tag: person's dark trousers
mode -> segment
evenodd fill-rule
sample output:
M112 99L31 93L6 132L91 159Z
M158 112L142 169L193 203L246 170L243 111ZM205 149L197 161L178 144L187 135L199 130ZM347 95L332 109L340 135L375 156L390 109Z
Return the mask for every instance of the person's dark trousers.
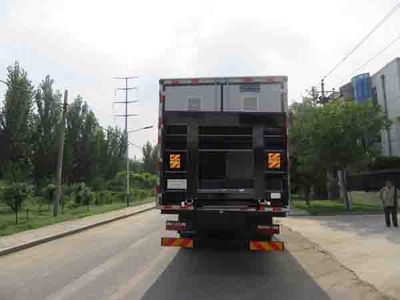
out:
M387 228L388 226L389 228L391 224L390 220L390 216L391 216L393 224L396 227L398 227L397 210L397 208L392 206L390 206L384 208L385 218Z

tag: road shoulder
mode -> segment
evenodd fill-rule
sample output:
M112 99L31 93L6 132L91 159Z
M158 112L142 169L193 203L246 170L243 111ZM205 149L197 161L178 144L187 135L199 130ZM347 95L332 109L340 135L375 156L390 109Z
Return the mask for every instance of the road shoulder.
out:
M387 299L395 299L383 293L372 285L362 280L351 270L343 265L338 261L330 253L325 251L317 244L309 240L297 232L286 226L282 226L281 238L286 242L286 248L296 259L303 268L328 295L333 299L360 299L364 300Z
M316 245L317 249L331 256L346 269L351 270L358 278L374 287L386 295L400 299L400 286L399 282L400 274L400 270L398 266L400 263L400 231L393 228L385 228L382 215L363 215L353 216L337 215L339 216L299 217L292 217L280 220L279 223L284 225Z

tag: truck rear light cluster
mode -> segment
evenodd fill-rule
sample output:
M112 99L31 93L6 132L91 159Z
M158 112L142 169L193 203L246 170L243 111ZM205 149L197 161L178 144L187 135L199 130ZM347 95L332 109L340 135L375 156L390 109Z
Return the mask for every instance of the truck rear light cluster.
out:
M278 225L258 225L257 228L257 232L264 234L270 235L279 234L280 230Z
M181 231L186 229L186 224L185 222L173 221L166 221L166 230L170 230Z

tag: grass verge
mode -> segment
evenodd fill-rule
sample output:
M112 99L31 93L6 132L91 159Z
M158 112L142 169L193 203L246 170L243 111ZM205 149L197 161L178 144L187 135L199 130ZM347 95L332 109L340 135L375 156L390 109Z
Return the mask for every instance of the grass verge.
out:
M70 207L65 207L63 213L60 213L55 219L52 215L52 210L47 208L38 209L40 208L32 202L27 202L19 214L19 223L15 224L15 215L7 206L0 206L0 237L31 229L39 228L44 226L85 217L104 213L120 209L125 208L126 204L122 202L117 202L109 204L91 205L88 211L86 206ZM154 197L133 201L132 206L148 203L154 201Z
M297 209L304 210L313 215L326 214L345 214L349 213L343 201L341 200L310 200L310 206L308 206L304 200L294 197L292 204L293 204L293 208ZM376 194L377 193L351 192L352 200L352 213L375 213L382 212L383 210L382 206Z

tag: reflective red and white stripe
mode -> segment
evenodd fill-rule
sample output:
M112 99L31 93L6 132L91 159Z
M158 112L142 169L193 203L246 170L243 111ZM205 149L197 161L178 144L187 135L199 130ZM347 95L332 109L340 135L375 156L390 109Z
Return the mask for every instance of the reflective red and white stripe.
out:
M162 84L167 85L191 85L210 84L214 84L218 82L225 82L228 84L252 83L280 83L288 81L286 76L257 76L255 77L247 77L225 78L193 78L171 79L165 79L161 80Z
M250 241L249 244L249 250L254 251L284 251L284 243L280 241Z
M177 247L188 248L193 248L193 241L192 239L184 238L178 238L166 237L162 237L161 240L161 246Z

